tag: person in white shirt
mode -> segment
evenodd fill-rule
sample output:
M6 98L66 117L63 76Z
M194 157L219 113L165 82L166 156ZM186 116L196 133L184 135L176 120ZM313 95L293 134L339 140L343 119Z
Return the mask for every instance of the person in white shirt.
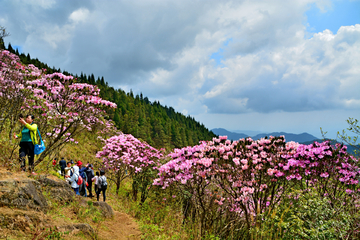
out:
M79 172L79 168L78 166L74 166L73 169L74 171L72 176L70 177L69 182L71 183L71 187L72 187L76 195L80 195L79 190L79 185L77 183L78 179L80 175Z
M99 175L100 175L98 171L97 171L95 175L91 180L94 182L95 186L95 192L96 194L99 188L98 187L98 181Z
M67 162L67 165L65 169L64 168L65 174L65 180L68 181L69 181L69 180L73 173L73 169L71 165L71 162Z

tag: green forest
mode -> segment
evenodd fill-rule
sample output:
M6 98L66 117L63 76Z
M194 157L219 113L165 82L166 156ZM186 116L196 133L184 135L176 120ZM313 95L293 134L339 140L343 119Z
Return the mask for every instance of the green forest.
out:
M30 54L19 53L18 49L14 49L10 42L7 47L2 45L2 47L19 56L23 64L32 64L41 69L46 69L47 73L60 72L66 75L73 75L79 82L96 85L101 89L100 94L101 98L108 100L117 104L118 108L114 111L108 112L109 116L115 123L118 129L127 134L131 134L135 137L145 141L155 148L164 148L168 150L175 148L180 148L186 146L192 146L197 144L202 140L210 140L216 136L213 132L208 130L204 125L196 121L193 117L184 115L174 110L174 108L161 105L159 101L151 102L148 98L143 96L142 93L134 95L132 91L127 93L120 89L116 89L108 84L103 77L96 77L92 74L81 73L80 76L68 72L59 68L51 67L37 59L31 58Z

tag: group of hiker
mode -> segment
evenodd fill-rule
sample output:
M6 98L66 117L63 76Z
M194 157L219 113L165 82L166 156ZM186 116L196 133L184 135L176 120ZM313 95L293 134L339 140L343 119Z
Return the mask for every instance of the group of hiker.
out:
M66 162L66 161L63 157L59 162L61 174L70 184L76 194L87 197L95 197L92 193L92 184L94 181L95 188L95 192L97 196L97 201L99 201L99 196L102 191L103 194L103 201L106 200L107 181L104 170L101 170L94 175L93 165L88 163L84 167L81 161L77 161L75 165L73 161ZM38 132L41 142L42 142L40 133L37 126L34 122L35 117L33 115L29 114L24 117L21 113L19 116L19 121L23 126L21 132L17 134L15 132L12 136L16 139L20 138L19 161L21 170L26 172L26 163L25 158L27 155L28 161L28 168L29 172L36 175L33 171L34 165L34 155L40 153L35 151L38 144L37 134Z
M101 191L103 194L103 201L106 201L106 197L107 181L104 170L97 171L94 175L93 164L87 163L84 167L82 161L76 161L76 165L72 160L67 162L63 157L59 162L60 170L59 172L64 178L70 184L74 191L76 195L93 198L94 196L92 192L93 188L92 186L94 181L94 188L97 198L98 202L100 197ZM54 158L53 165L56 164L56 160Z

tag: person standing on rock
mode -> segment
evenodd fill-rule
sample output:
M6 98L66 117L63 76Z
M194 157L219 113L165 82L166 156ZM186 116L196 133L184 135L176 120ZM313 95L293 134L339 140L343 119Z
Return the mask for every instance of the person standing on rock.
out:
M20 123L24 125L24 126L19 134L14 133L13 137L16 139L21 137L20 144L19 155L19 159L22 171L26 171L26 165L25 158L27 155L28 159L29 171L32 172L34 163L34 146L39 143L36 136L38 128L37 124L33 123L35 117L33 115L27 114L25 120L21 114L19 118Z
M80 175L79 172L79 168L78 166L74 166L73 169L73 174L69 179L70 184L71 182L71 187L72 187L76 195L80 195L79 190L79 185L77 183L78 179Z
M97 197L97 201L99 201L99 196L102 190L103 194L103 200L105 203L106 199L106 191L107 187L108 183L107 185L107 180L105 176L105 172L104 170L100 170L100 177L98 179L98 186Z

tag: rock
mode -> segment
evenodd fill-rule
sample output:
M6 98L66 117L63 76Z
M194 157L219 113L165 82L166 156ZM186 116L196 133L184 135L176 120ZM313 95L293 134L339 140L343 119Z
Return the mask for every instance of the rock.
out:
M49 188L50 196L51 197L55 200L60 203L67 203L73 201L75 194L70 185L70 184L65 181L57 181L50 179L45 176L40 176L39 180L38 181L44 186Z
M110 205L109 205L105 202L94 202L93 205L99 208L103 216L107 218L113 218L114 216L114 212Z
M0 180L0 206L4 206L13 207L20 209L25 209L38 210L46 212L48 205L46 200L43 194L42 196L40 183L34 180L30 179L15 180L13 179L8 179L4 180Z
M0 214L0 227L5 229L12 230L17 230L25 232L28 232L28 229L35 228L40 228L49 223L49 220L40 212L28 211L18 210L14 210L7 208L3 208L0 210L2 210Z
M82 232L86 234L93 235L95 232L92 227L88 224L82 223L75 223L77 224L72 224L59 226L57 227L58 231L63 232L68 232L71 234L77 234L78 232Z

